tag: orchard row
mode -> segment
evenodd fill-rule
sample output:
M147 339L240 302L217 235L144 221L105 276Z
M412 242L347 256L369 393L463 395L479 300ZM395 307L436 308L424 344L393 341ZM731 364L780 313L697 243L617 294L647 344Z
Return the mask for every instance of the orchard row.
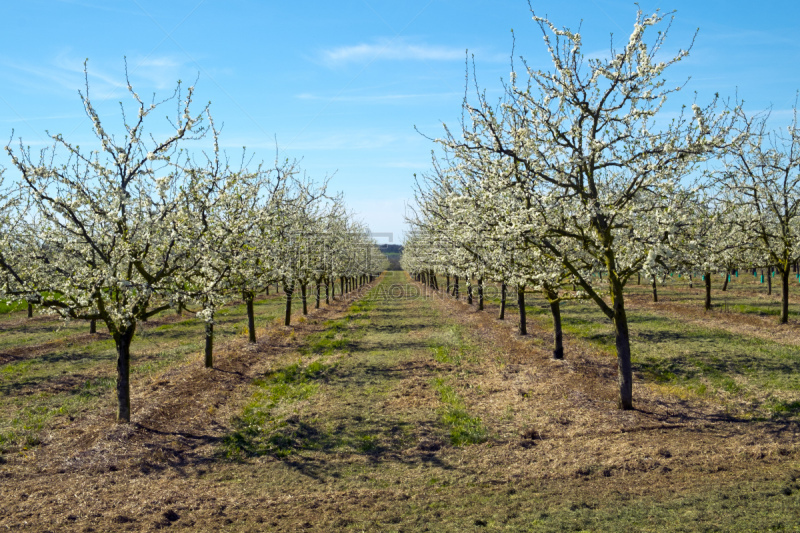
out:
M314 287L318 302L323 289L326 300L336 296L337 281L341 295L385 269L386 260L374 244L368 229L348 215L341 196L328 194L325 183L315 183L303 174L294 160L276 160L273 165L248 168L246 153L235 167L219 146L219 133L206 106L199 112L193 111L193 86L183 93L180 83L172 98L147 104L127 85L135 106L123 110L124 136L108 134L88 95L88 83L81 97L98 145L88 152L59 135L52 136L54 146L37 154L21 144L5 148L21 178L0 188L0 299L27 302L67 318L105 324L117 347L118 421L130 422L130 349L138 323L169 309L194 311L206 323L206 366L212 366L214 311L231 299L244 299L248 309L249 341L256 342L253 299L271 284L281 284L286 294L286 326L290 322L293 292L301 291L305 310L307 290ZM170 122L171 133L160 138L147 130L152 115L169 102L178 103L178 113ZM195 153L185 147L201 138L212 148Z
M800 258L800 135L796 113L788 129L770 131L767 113L748 115L738 102L721 101L718 95L707 105L678 101L684 85L668 86L667 71L689 54L686 49L669 58L663 51L670 23L659 11L647 17L639 10L630 37L604 59L584 56L581 36L534 14L552 61L551 70L536 70L522 59L522 69L514 68L498 102L491 102L477 84L475 97L465 98L459 131L446 127L444 137L435 140L443 154L434 158L432 171L418 180L413 232L404 249L403 268L434 286L441 275L457 295L459 280L476 280L479 292L488 280L501 285L504 302L507 286L523 300L525 289L540 291L550 303L554 324L554 357L563 358L559 303L567 299L591 299L613 323L618 363L619 407L633 408L630 336L625 305L625 285L644 276L654 282L672 273L703 279L706 287L706 308L710 308L711 274L742 268L765 268L780 275L782 295L781 322L788 322L789 281ZM524 315L519 326L524 334Z

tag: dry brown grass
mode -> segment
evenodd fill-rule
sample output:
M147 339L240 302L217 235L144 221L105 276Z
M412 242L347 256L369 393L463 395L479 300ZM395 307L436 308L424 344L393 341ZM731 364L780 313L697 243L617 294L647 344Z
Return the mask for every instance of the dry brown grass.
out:
M259 343L250 346L242 337L215 348L215 369L205 369L201 353L148 379L135 381L132 387L132 424L115 424L113 398L107 398L101 410L83 418L71 420L46 434L38 447L5 457L0 464L0 526L37 531L83 530L87 531L138 530L169 525L186 507L186 494L192 492L192 506L205 501L207 496L198 492L193 480L205 474L207 465L217 460L219 441L230 429L229 423L247 398L246 389L255 377L268 371L275 357L295 350L303 337L321 329L323 321L343 314L352 300L352 296L311 312L308 318L288 327L276 323L258 331ZM176 316L149 321L147 328L182 319Z
M509 467L537 474L542 478L599 475L610 477L628 472L657 471L669 476L669 484L679 471L690 477L700 472L712 472L750 470L753 460L783 462L800 452L799 429L795 422L754 422L733 417L720 405L696 398L689 401L661 393L660 389L636 380L634 387L635 411L621 411L616 408L616 360L591 349L585 342L567 336L565 342L566 360L553 361L549 347L553 333L533 327L525 338L516 334L513 314L505 323L495 320L493 311L480 312L460 301L436 299L437 303L453 319L467 325L473 342L479 345L483 353L496 354L494 364L482 365L483 370L470 379L487 394L473 401L473 407L486 420L496 421L503 418L504 410L528 413L526 425L520 426L517 417L497 426L509 461ZM529 448L536 448L543 461L532 461L518 444L527 440ZM488 461L496 461L498 451L492 443L493 452L485 455ZM659 483L657 478L648 483Z
M343 316L349 303L341 301L313 313L307 321L288 329L276 324L261 332L258 346L248 346L241 338L220 348L216 356L218 369L205 371L199 356L135 385L132 425L113 424L113 405L55 430L34 453L12 457L0 467L0 527L34 531L143 531L170 527L198 531L405 530L460 531L486 527L516 531L539 515L533 511L559 505L621 505L630 498L667 498L677 493L708 491L710 487L734 486L758 479L775 480L798 467L800 430L795 422L755 422L737 419L718 404L698 398L681 399L637 379L634 390L636 411L616 410L615 360L595 350L584 340L566 337L566 361L550 359L550 332L531 327L529 337L515 335L513 315L505 323L452 299L429 299L404 306L429 306L437 316L395 337L404 341L392 366L374 370L394 377L386 392L369 393L351 385L351 397L342 397L332 385L284 416L293 425L330 415L344 425L360 419L363 428L384 426L383 448L369 453L319 449L280 458L268 455L239 462L219 461L219 443L249 397L248 384L291 355L306 337L323 329L323 321ZM456 448L448 444L435 420L442 405L430 383L436 375L448 380L489 430L489 439L481 444ZM467 353L459 365L435 361L427 345L439 327L461 326ZM374 334L357 347L361 351L377 350L387 337ZM404 438L392 436L396 420L415 420ZM337 356L358 365L358 351ZM391 324L373 323L369 326L385 335Z
M722 311L718 306L710 311L705 311L702 306L667 301L653 302L651 296L640 294L626 299L626 305L632 310L644 310L685 322L705 327L722 329L731 333L744 335L787 345L800 346L800 321L791 316L787 324L780 324L775 317Z

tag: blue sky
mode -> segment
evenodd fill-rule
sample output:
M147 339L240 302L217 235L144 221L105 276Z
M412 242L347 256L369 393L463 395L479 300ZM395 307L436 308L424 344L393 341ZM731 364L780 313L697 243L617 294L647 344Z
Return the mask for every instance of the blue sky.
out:
M464 91L466 54L474 55L479 83L491 95L500 95L500 78L508 78L513 28L516 38L516 56L524 56L533 66L548 67L541 37L524 0L285 1L153 0L29 0L5 5L0 44L0 135L20 137L34 148L47 145L46 129L88 148L93 139L77 93L83 86L83 61L88 58L91 95L110 132L119 126L118 101L131 102L124 88L124 56L127 60L134 89L141 95L169 96L177 80L197 82L197 103L210 102L215 121L224 124L221 144L236 156L246 145L259 161L274 159L276 138L282 157L302 158L301 167L318 180L331 175L330 188L343 192L353 211L376 232L392 232L396 243L403 237L405 205L413 199L413 175L428 171L433 144L414 129L434 138L442 133L442 122L457 128ZM772 106L775 122L787 121L800 83L800 2L793 0L753 1L640 1L643 11L678 11L664 51L675 52L688 46L696 29L700 29L690 56L668 74L676 82L692 76L686 90L672 104L691 103L696 90L698 102L707 102L715 92L733 97L737 92L752 112ZM537 14L548 15L557 26L581 27L586 53L599 54L608 50L610 33L625 43L637 11L632 1L582 0L555 2L531 1ZM11 165L2 154L0 166Z

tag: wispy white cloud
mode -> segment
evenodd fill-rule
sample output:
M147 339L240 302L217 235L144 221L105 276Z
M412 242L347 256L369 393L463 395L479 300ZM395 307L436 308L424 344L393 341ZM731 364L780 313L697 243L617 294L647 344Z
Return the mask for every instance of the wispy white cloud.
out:
M197 68L185 61L180 60L173 56L148 57L134 56L128 58L129 71L136 80L146 84L158 90L171 89L175 87L177 80L184 79L187 74L191 76L191 82L197 74Z
M55 56L51 61L39 64L22 63L0 55L0 69L7 81L29 90L52 94L56 93L73 95L75 91L84 89L84 58L79 57L70 50L66 50ZM134 57L128 57L128 69L133 86L140 92L169 89L174 87L177 80L191 73L185 62L181 62L170 56L154 57ZM112 67L90 60L87 69L92 98L96 100L117 99L127 91L123 64L121 57L118 64Z
M463 60L465 53L464 49L445 46L413 43L405 39L382 39L372 43L362 43L354 45L336 47L322 51L321 56L324 62L331 66L337 66L349 63L354 63L378 60L411 61L444 61Z
M90 85L95 93L104 92L125 87L124 78L122 74L116 75L104 70L102 67L90 61L86 67ZM64 51L56 56L50 68L57 75L64 75L69 74L68 79L74 79L79 80L79 88L83 86L84 66L84 59L78 57L66 51Z
M7 84L17 85L25 89L51 93L56 89L60 94L65 89L69 90L71 94L83 85L81 79L72 72L53 65L43 65L23 63L5 58L0 58L0 67L4 72Z

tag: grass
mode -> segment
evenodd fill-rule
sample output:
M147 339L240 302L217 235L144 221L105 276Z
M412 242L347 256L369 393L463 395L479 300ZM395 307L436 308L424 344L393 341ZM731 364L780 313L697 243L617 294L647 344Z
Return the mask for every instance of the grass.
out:
M780 309L773 307L769 307L761 305L760 306L749 304L734 304L730 306L730 311L746 314L750 314L762 316L780 316Z
M745 410L747 416L758 418L769 417L792 417L800 414L799 410L787 407L800 400L800 363L796 346L732 332L721 328L701 326L675 319L672 315L661 314L656 310L628 310L633 366L637 376L665 393L684 398L712 398L737 411ZM591 301L569 301L562 303L562 325L564 332L591 345L593 349L610 357L615 357L616 351L612 324ZM552 329L552 319L545 308L546 302L535 292L526 295L526 310L530 321L547 330ZM732 312L738 308L749 314L773 315L779 312L777 308L733 302L729 307ZM732 283L728 297L746 301L759 288L741 283ZM660 290L660 297L672 301L686 301L686 295L677 283ZM634 287L633 294L641 293L641 288Z
M237 459L256 456L271 455L284 458L299 449L308 447L311 442L304 433L308 433L307 429L301 427L299 431L290 425L293 419L282 419L273 412L279 405L284 407L308 398L314 394L319 386L316 382L327 370L326 366L318 360L305 366L299 361L266 376L254 384L256 390L240 416L233 420L234 431L223 439L223 448L226 457Z
M88 324L76 321L65 322L55 319L18 320L25 317L23 312L2 317L0 324L9 324L0 337L0 352L14 348L23 359L13 360L0 366L0 454L26 450L41 443L43 434L70 417L78 417L93 411L113 408L114 398L116 349L112 340L101 337L87 337ZM174 322L151 327L144 323L139 329L133 342L131 375L133 384L182 362L202 349L204 341L202 323L188 314ZM221 309L217 316L218 326L215 331L219 343L239 334L246 321L246 309L243 304ZM257 300L255 310L259 322L274 320L283 304L282 299ZM25 350L30 345L41 347L34 351Z
M727 312L777 317L780 313L780 280L777 276L773 278L772 292L769 296L767 283L760 283L758 278L741 271L739 277L732 276L726 291L721 291L723 279L721 275L713 275L712 280L712 305L717 309ZM690 290L688 278L674 276L658 286L659 299L691 305L702 309L705 296L704 284L698 277ZM792 274L789 285L790 297L789 316L797 318L800 313L800 307L795 296L800 292L800 284ZM643 285L629 284L626 290L629 294L650 297L653 289Z
M312 336L306 346L301 349L301 353L307 355L312 354L329 355L339 350L344 350L348 345L347 334L349 330L348 323L348 319L328 321L324 322L325 330L321 335Z
M23 312L27 315L27 307L28 305L26 301L0 300L0 316L3 315L12 313ZM50 298L57 297L52 293L46 291L42 293L42 298Z
M255 391L240 415L232 421L233 431L223 439L222 452L226 458L240 460L244 458L270 455L283 458L304 449L317 449L323 446L331 446L331 436L322 433L310 424L301 421L290 411L293 405L314 395L320 386L320 380L335 369L335 364L325 364L324 358L346 349L354 338L351 322L358 319L371 305L367 302L351 305L346 316L342 319L325 321L323 331L309 336L304 345L299 349L300 354L321 357L306 364L301 359L267 375L253 384ZM376 446L371 436L362 436L357 448L361 450L371 450Z
M449 429L450 443L454 446L462 446L481 443L487 441L487 431L479 417L470 416L466 409L465 401L458 395L453 387L445 383L443 378L434 378L433 387L439 395L439 399L445 406L441 416L442 423Z
M27 303L18 301L16 302L11 302L3 300L0 300L0 314L5 314L19 312L27 309Z
M445 364L460 365L463 359L463 350L455 350L448 346L442 345L435 345L431 347L433 357L437 362Z
M668 318L657 313L631 313L637 364L636 411L620 412L604 394L613 387L613 361L607 350L611 326L589 306L565 304L564 317L571 316L568 345L579 348L557 363L531 339L550 330L550 315L531 294L531 337L518 339L513 333L512 312L506 323L446 301L379 297L373 295L318 324L313 317L291 333L293 345L264 354L265 371L243 394L218 407L214 426L202 421L191 431L151 433L140 427L132 439L103 441L109 452L135 453L139 438L145 439L148 468L53 473L15 457L0 467L0 494L6 502L0 524L13 530L26 521L42 528L113 530L121 523L132 529L156 528L161 515L178 527L200 531L703 531L794 531L800 526L800 444L797 437L796 346ZM729 417L715 406L755 401L769 417ZM73 390L103 398L104 376L90 375L75 383ZM177 440L207 442L189 453L169 455ZM42 370L34 365L15 367L8 374L26 380ZM402 273L391 272L381 281L383 289L407 283ZM196 420L202 420L211 406L197 405ZM48 413L29 413L31 423ZM167 456L153 468L154 455Z
M57 420L64 417L74 417L88 410L96 408L98 403L103 403L104 397L115 387L115 380L108 378L97 378L87 380L68 394L55 394L47 392L41 392L35 395L33 399L27 398L23 400L15 399L5 403L8 409L10 403L15 407L4 421L0 433L0 454L16 451L23 453L41 443L41 431L51 426Z

